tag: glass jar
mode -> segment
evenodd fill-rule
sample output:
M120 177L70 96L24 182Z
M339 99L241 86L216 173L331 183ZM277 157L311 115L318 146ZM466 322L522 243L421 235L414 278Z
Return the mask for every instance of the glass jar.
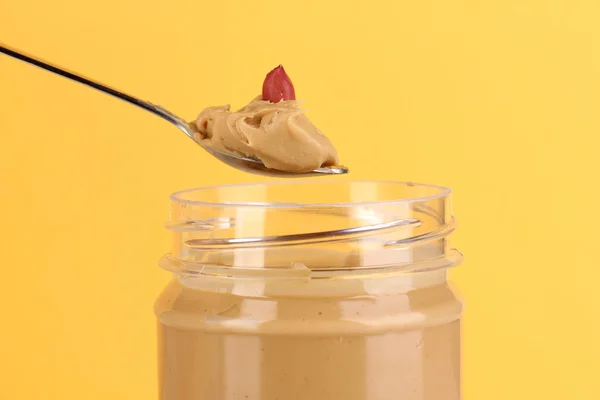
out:
M462 304L447 282L447 270L461 262L461 254L448 246L448 236L456 226L450 212L450 189L409 183L365 181L295 181L291 182L213 187L182 191L172 195L171 218L166 227L173 232L172 250L159 263L174 276L157 301L160 400L460 400L460 323Z

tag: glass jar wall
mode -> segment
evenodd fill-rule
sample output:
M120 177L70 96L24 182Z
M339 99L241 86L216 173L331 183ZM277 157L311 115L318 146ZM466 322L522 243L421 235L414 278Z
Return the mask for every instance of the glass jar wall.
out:
M298 181L291 183L262 184L200 188L172 194L171 218L166 227L173 232L173 249L159 263L174 276L157 301L160 400L392 400L460 400L460 318L463 305L447 282L447 270L461 262L461 253L450 248L447 240L455 225L450 212L450 191L446 188L408 183L363 181Z

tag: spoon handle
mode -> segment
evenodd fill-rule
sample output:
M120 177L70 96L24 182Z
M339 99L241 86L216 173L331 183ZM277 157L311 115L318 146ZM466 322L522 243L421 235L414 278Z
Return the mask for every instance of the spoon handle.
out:
M159 106L124 93L100 83L84 77L82 75L67 71L67 70L30 56L16 50L10 48L0 43L0 52L17 59L33 65L53 73L80 83L120 99L152 113L162 118L175 125L183 131L189 136L193 138L193 134L189 130L189 125L183 120L167 110Z

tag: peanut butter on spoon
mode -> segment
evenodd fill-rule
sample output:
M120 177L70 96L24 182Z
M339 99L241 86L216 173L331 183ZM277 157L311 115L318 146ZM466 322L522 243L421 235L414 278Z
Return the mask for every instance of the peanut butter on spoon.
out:
M205 108L198 116L195 122L195 127L199 135L198 140L206 141L217 150L236 153L261 160L267 168L290 172L308 172L323 167L338 165L337 153L330 140L318 130L306 116L306 111L300 107L302 102L296 100L294 86L281 65L268 73L263 84L262 94L237 112L231 112L229 105Z

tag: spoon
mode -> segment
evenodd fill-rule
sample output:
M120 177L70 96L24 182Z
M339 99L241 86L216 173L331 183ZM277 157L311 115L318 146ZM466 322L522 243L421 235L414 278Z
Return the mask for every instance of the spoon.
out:
M0 52L17 59L31 64L56 74L75 81L130 103L158 116L173 124L204 149L219 160L232 167L245 172L274 177L303 177L325 175L335 175L348 173L348 169L343 166L322 167L309 172L296 173L268 168L260 160L233 153L222 152L211 147L202 141L197 140L193 126L184 119L153 103L139 99L92 80L32 57L0 44Z

